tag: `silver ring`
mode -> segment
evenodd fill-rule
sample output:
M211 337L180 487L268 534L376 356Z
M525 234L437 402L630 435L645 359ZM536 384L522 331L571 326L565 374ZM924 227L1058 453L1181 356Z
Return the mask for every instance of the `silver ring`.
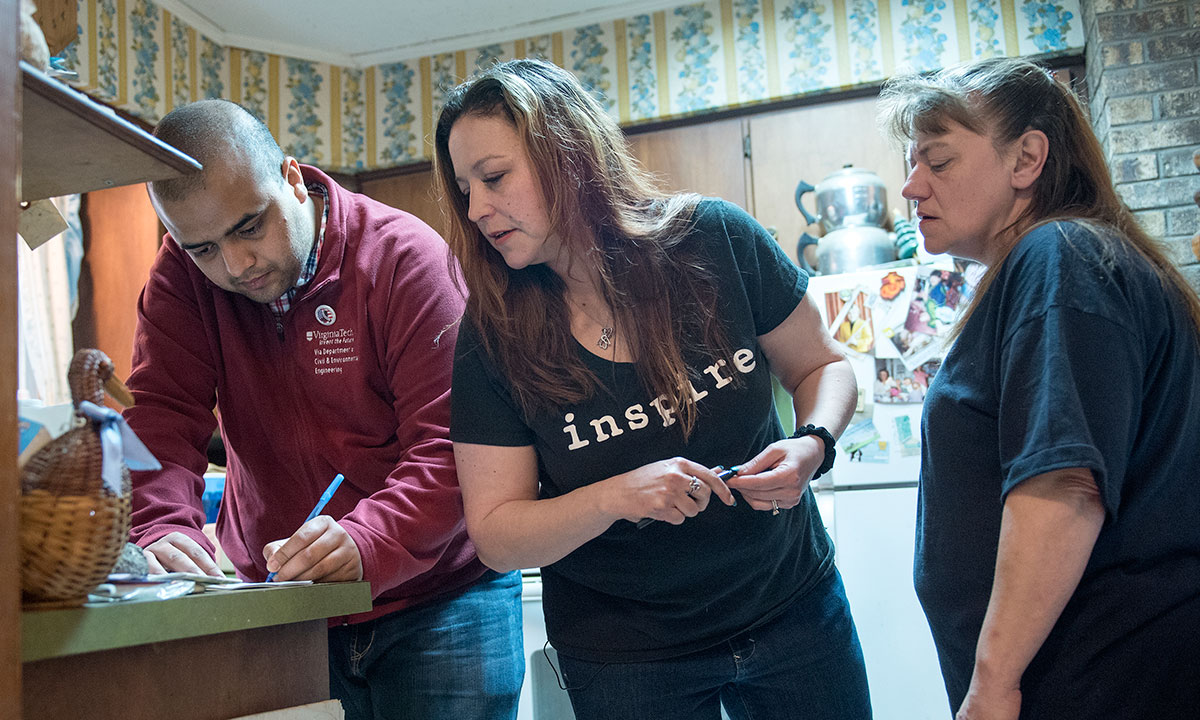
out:
M771 500L771 504L773 509L772 511L772 515L778 515L780 512L780 508L776 500Z
M702 483L696 476L692 476L690 484L687 493L690 496L701 488Z

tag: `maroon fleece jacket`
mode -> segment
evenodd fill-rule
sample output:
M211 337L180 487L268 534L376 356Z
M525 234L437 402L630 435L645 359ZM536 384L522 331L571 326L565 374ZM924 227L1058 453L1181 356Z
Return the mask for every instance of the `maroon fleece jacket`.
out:
M450 382L456 329L464 304L449 275L446 243L418 218L342 188L318 169L302 167L306 182L320 182L329 189L328 221L316 276L301 288L279 325L268 306L214 286L169 236L165 238L140 299L130 386L137 403L125 413L130 425L163 465L162 471L134 473L132 540L143 547L176 530L213 550L201 531L205 448L219 417L228 457L226 489L217 524L217 537L241 577L262 581L267 573L261 549L269 542L289 537L301 524L335 474L344 473L345 480L324 510L347 530L358 547L375 602L375 610L347 619L359 622L460 589L485 572L467 535L448 431Z

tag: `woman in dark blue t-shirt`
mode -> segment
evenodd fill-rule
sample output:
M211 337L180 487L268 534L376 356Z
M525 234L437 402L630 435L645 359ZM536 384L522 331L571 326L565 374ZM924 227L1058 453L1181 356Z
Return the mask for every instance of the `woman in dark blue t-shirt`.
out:
M449 94L436 127L436 172L449 212L448 240L470 294L459 332L453 380L451 430L469 532L484 563L494 568L542 567L547 634L558 654L577 719L719 719L722 704L732 718L785 717L857 720L871 716L862 653L809 481L832 465L834 441L853 413L857 393L852 371L826 330L802 274L763 228L739 208L721 200L659 194L633 162L618 126L571 74L545 61L515 60L490 68ZM773 408L772 375L792 394L801 431L788 439Z
M950 701L959 719L1200 718L1200 412L1200 300L1154 241L1140 228L1113 188L1101 148L1073 94L1039 66L1021 60L992 58L923 77L898 77L884 86L883 119L908 146L912 169L902 194L914 202L926 248L983 263L988 269L955 332L953 345L928 390L922 424L922 465L914 579L938 652Z

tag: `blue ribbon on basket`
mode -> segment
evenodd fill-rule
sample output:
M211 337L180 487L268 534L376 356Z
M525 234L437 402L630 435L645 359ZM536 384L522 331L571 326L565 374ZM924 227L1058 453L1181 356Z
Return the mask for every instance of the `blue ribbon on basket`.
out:
M132 470L159 470L162 466L136 435L121 415L110 408L102 407L87 401L81 401L78 407L78 413L98 423L102 452L102 478L104 486L117 495L121 494L122 476L122 462Z

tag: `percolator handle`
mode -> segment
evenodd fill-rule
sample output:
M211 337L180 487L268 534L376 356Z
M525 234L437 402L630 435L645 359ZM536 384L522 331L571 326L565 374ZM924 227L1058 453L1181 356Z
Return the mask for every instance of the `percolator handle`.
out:
M800 265L809 276L819 274L817 270L809 264L804 255L804 249L810 245L817 245L820 241L805 231L799 239L797 247L797 257Z
M805 181L801 180L798 185L795 192L795 202L799 210L804 217L807 223L811 224L817 222L817 218L808 212L802 204L801 199L804 194L815 190L815 187Z

